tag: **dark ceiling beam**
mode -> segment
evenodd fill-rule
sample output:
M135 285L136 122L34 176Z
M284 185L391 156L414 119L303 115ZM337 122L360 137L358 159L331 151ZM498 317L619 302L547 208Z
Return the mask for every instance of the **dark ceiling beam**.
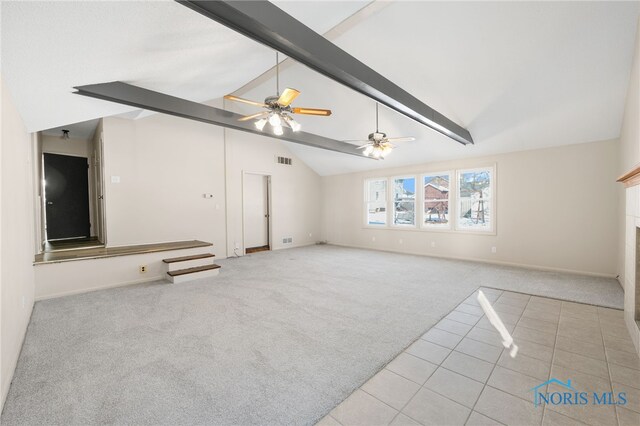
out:
M296 143L312 147L368 158L354 145L317 135L301 131L295 132L288 128L283 128L284 133L281 137L256 129L252 121L246 122L237 121L242 115L228 111L164 94L121 82L110 82L76 87L77 94L162 113L242 131Z
M335 45L268 1L209 1L175 0L179 3L256 41L283 53L295 60L336 81L403 114L408 117L441 133L462 144L474 144L470 132L427 105L397 85Z

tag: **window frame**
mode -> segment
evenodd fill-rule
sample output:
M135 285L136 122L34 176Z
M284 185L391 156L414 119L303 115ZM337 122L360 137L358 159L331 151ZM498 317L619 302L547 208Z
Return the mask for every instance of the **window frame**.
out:
M497 173L497 163L484 163L485 165L467 168L453 168L443 171L428 171L420 173L399 175L395 176L363 178L363 228L368 229L450 233L491 236L497 235ZM460 196L459 178L460 174L474 171L490 171L492 178L490 184L492 196L490 200L491 216L491 226L486 230L475 228L459 227L458 211ZM449 223L447 227L432 226L424 225L424 204L425 200L423 187L424 177L429 176L443 175L448 173L450 177L449 204ZM393 223L395 205L394 200L394 183L396 179L406 179L414 177L416 184L415 209L414 225ZM386 207L385 224L368 224L368 186L370 181L386 181Z
M388 206L389 202L389 178L385 177L378 178L364 178L364 200L363 205L364 221L365 227L378 229L383 228L387 228L389 225L389 210ZM385 224L369 224L369 219L369 184L374 181L384 181L386 185L385 190Z
M432 172L425 172L420 175L420 183L421 187L420 196L420 229L427 231L445 232L454 230L452 216L455 212L455 206L452 200L455 200L455 191L452 191L452 186L456 184L456 169L449 169L451 170ZM429 225L425 223L425 217L424 204L428 201L425 196L424 191L424 179L428 176L442 176L447 174L449 177L449 196L447 199L448 203L449 219L448 223L444 226L440 225Z
M398 224L394 223L395 213L395 181L398 179L414 179L415 185L417 188L418 180L418 175L401 175L399 176L393 176L389 178L388 190L390 195L388 198L389 202L391 203L389 211L389 227L394 228L417 229L418 221L418 211L417 209L419 196L417 192L414 195L414 224Z
M455 202L456 206L455 211L455 224L454 228L456 232L469 234L490 235L496 235L496 220L497 216L496 189L496 177L497 179L496 165L468 168L463 168L455 169L456 179ZM490 174L490 188L491 196L489 201L491 210L490 225L487 229L464 227L460 225L460 218L458 212L461 199L460 176L465 173L476 172L481 172L487 170Z

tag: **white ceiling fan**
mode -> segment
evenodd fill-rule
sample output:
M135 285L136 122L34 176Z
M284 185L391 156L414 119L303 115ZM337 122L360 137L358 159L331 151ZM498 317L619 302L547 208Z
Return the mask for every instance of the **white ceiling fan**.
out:
M393 143L414 141L415 137L401 137L391 138L387 137L386 133L380 132L378 128L378 103L376 103L376 131L368 135L368 140L346 140L343 142L366 142L365 144L358 147L357 149L364 149L363 154L378 159L383 159L397 146Z
M323 116L327 116L331 115L331 110L325 109L293 107L290 104L301 94L297 89L287 88L280 95L279 86L279 67L278 54L276 51L276 84L277 94L274 96L269 96L262 102L254 101L245 99L232 95L228 95L224 96L225 99L265 108L268 110L254 114L247 115L239 119L239 121L247 121L256 118L255 125L257 129L262 130L268 122L272 127L274 134L279 136L283 134L283 125L287 125L295 132L301 129L300 124L293 119L289 114L297 114Z

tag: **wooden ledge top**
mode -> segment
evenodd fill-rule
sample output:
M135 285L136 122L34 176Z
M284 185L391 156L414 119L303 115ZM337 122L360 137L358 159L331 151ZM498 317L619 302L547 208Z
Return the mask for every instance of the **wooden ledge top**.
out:
M640 184L640 164L635 166L632 170L626 173L617 179L617 182L623 183L625 187L629 187L634 186Z
M221 266L214 264L210 265L208 265L179 270L167 272L167 276L168 275L172 277L184 275L194 273L217 269L221 268Z
M181 241L151 244L111 247L94 248L41 253L35 256L34 265L93 259L106 258L121 256L144 254L157 252L206 247L212 246L212 243L198 240L191 240L189 241Z
M202 254L189 256L177 257L165 259L163 259L164 264L165 263L173 263L186 261L203 259L216 257L214 256L216 255L209 253L205 253L207 254Z

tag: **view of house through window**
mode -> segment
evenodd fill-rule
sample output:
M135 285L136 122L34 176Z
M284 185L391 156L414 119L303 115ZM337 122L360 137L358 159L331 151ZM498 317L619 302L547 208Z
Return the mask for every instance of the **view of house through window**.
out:
M365 199L366 225L385 227L389 226L410 227L425 229L479 232L495 232L494 199L495 171L494 167L479 168L434 172L420 175L386 178L373 178L365 181ZM387 203L387 190L392 199ZM387 215L387 209L391 209L391 216Z
M458 213L457 224L458 228L463 229L485 231L489 231L493 229L492 216L492 169L475 169L473 170L462 170L458 172Z
M386 205L387 201L387 179L374 179L367 181L366 185L367 195L366 203L367 203L366 209L367 213L367 225L386 225L387 221Z
M424 198L423 225L429 227L449 227L449 203L450 173L442 173L444 174L428 175L423 176Z
M416 197L416 180L413 176L406 178L398 178L394 179L393 196L393 225L415 225Z

